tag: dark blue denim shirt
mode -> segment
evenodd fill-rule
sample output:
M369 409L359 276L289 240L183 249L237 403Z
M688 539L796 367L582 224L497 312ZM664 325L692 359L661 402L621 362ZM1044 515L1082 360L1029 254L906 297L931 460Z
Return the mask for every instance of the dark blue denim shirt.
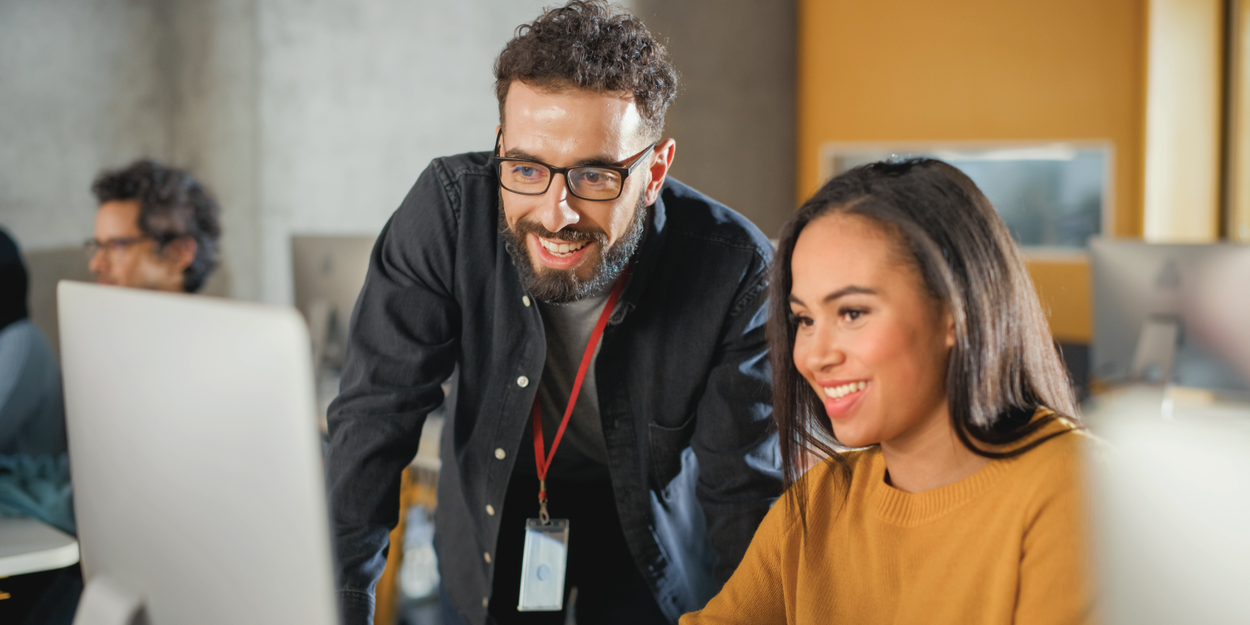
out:
M459 367L443 433L435 541L443 584L463 622L484 624L494 567L482 554L494 551L502 514L487 514L487 505L501 509L519 446L528 437L529 413L545 363L544 326L499 235L497 179L485 152L433 160L380 234L352 320L341 391L329 414L330 443L326 463L340 598L348 625L371 623L374 587L384 567L389 529L397 524L400 472L414 458L425 416L445 401L440 385ZM765 347L765 293L772 246L757 228L733 211L669 177L655 203L628 282L603 337L595 372L611 478L626 542L670 621L710 600L738 565L760 521L781 491L777 435L771 421L771 375Z

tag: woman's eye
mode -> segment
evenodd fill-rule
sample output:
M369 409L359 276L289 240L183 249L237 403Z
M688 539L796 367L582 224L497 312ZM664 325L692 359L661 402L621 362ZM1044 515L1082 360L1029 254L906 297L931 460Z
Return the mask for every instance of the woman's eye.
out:
M810 327L815 322L810 317L800 314L791 313L790 316L792 323L800 327Z
M844 321L851 322L858 320L868 312L860 309L842 309L839 313L839 315Z

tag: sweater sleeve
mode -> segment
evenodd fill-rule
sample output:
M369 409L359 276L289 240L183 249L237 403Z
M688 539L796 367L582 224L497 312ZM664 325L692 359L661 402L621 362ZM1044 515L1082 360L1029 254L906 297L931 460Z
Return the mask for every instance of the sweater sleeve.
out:
M1080 435L1070 434L1063 441L1066 451L1051 460L1030 515L1023 539L1023 553L1020 568L1020 584L1015 623L1019 625L1040 625L1089 623L1093 621L1093 600L1089 554L1087 500L1084 469L1079 452Z
M788 607L793 597L786 597L784 580L788 578L793 581L796 571L802 536L801 524L791 504L791 497L784 495L766 516L754 536L741 563L720 592L702 610L684 615L680 620L680 625L725 625L734 624L767 625L788 623Z

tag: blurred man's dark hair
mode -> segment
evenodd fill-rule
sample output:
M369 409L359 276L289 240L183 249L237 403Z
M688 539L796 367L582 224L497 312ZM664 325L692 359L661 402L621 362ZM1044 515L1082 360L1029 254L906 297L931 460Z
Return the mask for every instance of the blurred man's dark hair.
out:
M202 287L217 263L221 231L219 204L198 181L186 171L163 165L151 159L140 159L121 169L101 172L93 182L92 190L99 204L114 201L137 200L139 207L138 227L141 231L155 240L158 253L171 241L185 237L192 238L197 245L194 261L184 270L184 290L192 294Z

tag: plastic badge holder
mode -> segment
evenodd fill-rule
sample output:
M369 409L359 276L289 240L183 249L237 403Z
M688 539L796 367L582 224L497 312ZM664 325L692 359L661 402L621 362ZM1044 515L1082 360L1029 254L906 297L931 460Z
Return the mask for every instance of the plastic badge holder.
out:
M569 523L567 519L552 519L545 525L539 518L526 520L525 538L521 581L517 611L561 611L563 607L568 541Z

